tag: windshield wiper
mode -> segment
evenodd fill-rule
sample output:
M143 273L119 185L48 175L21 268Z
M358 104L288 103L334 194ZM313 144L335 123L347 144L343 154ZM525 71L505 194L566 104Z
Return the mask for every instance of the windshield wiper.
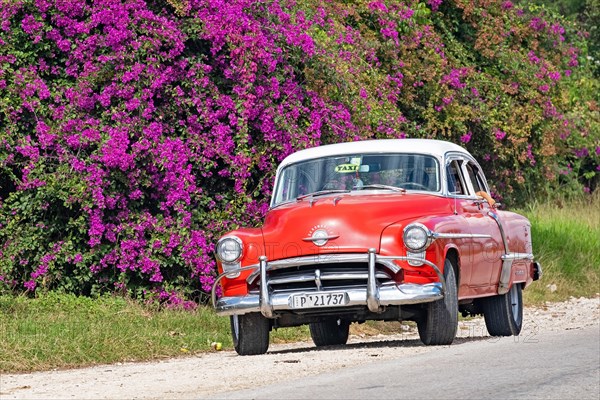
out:
M308 197L320 196L323 195L335 193L349 193L350 191L351 190L341 189L329 189L327 190L323 190L310 193L302 195L296 197L296 200L301 200Z
M389 185L377 184L369 184L358 187L356 185L353 189L361 190L366 189L372 189L370 188L377 189L381 189L390 190L398 192L406 192L406 189L394 186Z

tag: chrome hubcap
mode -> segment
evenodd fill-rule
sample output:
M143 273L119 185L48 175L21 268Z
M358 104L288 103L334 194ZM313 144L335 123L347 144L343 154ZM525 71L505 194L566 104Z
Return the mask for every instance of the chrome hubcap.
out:
M518 292L517 285L515 284L514 283L510 290L511 309L512 311L513 318L515 322L519 322L519 318L520 302L518 296Z
M238 337L239 339L239 320L238 315L233 315L232 317L232 321L233 335L236 341Z

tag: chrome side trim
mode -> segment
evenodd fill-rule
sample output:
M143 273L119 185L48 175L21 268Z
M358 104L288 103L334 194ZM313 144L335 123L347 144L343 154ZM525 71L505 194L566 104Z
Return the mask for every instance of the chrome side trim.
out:
M492 236L491 235L483 234L478 234L456 233L440 233L432 232L432 237L435 239L453 239L476 238L492 238Z
M406 233L414 227L420 228L425 232L427 236L427 240L423 247L416 249L412 249L405 245L408 251L415 253L416 252L425 251L435 240L440 239L463 239L486 238L492 238L492 235L482 234L460 233L440 233L432 231L426 226L420 223L412 223L405 226L403 230L403 239L406 244Z

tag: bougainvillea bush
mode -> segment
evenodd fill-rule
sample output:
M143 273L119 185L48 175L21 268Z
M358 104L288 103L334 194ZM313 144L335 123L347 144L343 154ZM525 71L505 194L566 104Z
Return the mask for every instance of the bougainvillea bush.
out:
M110 291L188 306L187 300L202 300L214 280L213 244L222 232L239 225L258 225L266 211L277 162L295 150L321 144L373 138L432 137L459 142L481 159L494 186L495 195L513 204L534 193L545 193L563 186L592 192L598 182L600 150L597 84L586 72L585 33L543 10L524 9L508 1L440 0L419 1L213 0L144 1L140 0L1 0L0 17L0 289L16 291L57 290L87 295Z

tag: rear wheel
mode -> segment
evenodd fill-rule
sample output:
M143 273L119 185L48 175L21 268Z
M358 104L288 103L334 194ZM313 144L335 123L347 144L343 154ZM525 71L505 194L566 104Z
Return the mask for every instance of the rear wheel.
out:
M234 315L230 317L231 329L235 351L240 355L256 355L266 353L269 345L269 341L270 321L259 313L251 313L242 315Z
M426 345L448 345L452 343L456 335L458 323L458 312L457 285L453 265L451 261L446 259L444 266L444 275L446 282L446 291L444 294L444 298L428 304L426 314L417 321L418 330L421 341Z
M488 298L482 299L482 306L487 329L491 336L518 336L522 327L523 312L522 293L521 284L513 284L510 290L506 294L493 296Z
M322 321L310 323L309 326L312 339L314 343L317 347L331 345L337 345L346 344L349 334L349 328L350 322L339 319L327 319Z

